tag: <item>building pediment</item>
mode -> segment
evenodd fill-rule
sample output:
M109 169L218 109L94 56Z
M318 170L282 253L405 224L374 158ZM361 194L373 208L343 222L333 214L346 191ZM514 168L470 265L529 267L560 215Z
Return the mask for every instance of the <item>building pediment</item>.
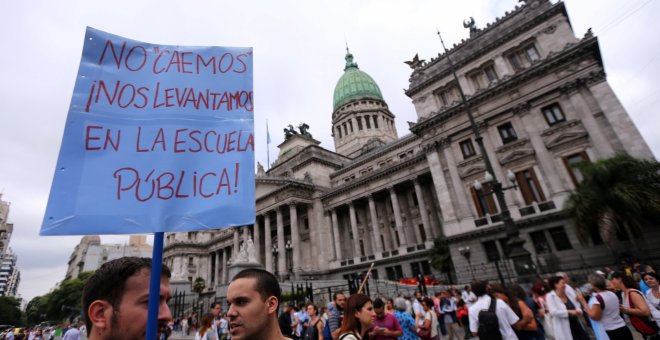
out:
M509 164L513 162L525 159L529 157L534 157L535 152L528 139L524 139L505 145L501 147L496 150L497 157L500 164L503 165Z
M458 170L459 172L459 176L463 179L471 176L485 171L485 164L481 156L476 156L472 158L462 162L457 165Z
M581 121L574 120L562 124L559 126L551 128L543 132L541 136L542 136L545 146L549 149L553 149L568 143L572 143L589 136Z

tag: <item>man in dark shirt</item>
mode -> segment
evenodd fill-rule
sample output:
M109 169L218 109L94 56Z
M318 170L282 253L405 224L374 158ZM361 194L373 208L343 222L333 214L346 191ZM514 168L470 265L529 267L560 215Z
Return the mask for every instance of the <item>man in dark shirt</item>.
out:
M285 337L292 338L293 331L291 315L292 305L286 305L278 317L278 321L281 332Z

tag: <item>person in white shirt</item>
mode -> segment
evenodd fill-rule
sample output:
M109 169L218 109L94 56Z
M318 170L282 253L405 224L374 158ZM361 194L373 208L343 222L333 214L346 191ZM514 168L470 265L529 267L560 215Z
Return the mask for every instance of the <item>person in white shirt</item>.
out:
M558 272L557 271L556 276L561 278L564 280L565 286L565 291L567 296L573 301L577 301L577 295L578 295L576 291L571 285L570 279L567 273L563 272Z
M620 314L618 297L610 291L606 290L607 284L605 278L597 274L591 274L588 278L589 283L593 286L594 292L588 302L580 293L577 298L592 322L592 328L598 339L633 339L632 334ZM600 331L601 327L606 334L605 337Z
M469 285L466 285L461 295L462 300L466 303L468 307L472 306L477 300L477 296L472 292Z
M421 301L422 303L422 294L420 291L416 291L415 296L412 303L413 313L414 311L415 316L424 315L425 313L422 306Z
M471 284L472 290L476 296L478 296L477 300L473 305L468 308L470 330L474 336L478 336L479 318L479 313L483 310L488 310L492 299L488 294L488 282L484 281L476 281ZM504 340L516 340L518 339L511 326L520 320L518 317L508 305L503 301L497 299L495 312L498 319L499 330Z
M546 301L548 308L548 312L552 317L552 322L555 339L578 340L586 340L590 339L580 323L578 318L582 316L583 312L576 300L569 295L566 289L567 285L562 277L558 276L549 279L549 284L552 291L546 295Z

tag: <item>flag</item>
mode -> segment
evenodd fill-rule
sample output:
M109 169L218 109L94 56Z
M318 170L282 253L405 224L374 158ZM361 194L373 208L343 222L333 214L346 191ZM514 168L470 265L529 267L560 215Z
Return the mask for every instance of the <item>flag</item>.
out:
M271 142L271 140L268 127L268 121L267 124L267 144L270 144Z

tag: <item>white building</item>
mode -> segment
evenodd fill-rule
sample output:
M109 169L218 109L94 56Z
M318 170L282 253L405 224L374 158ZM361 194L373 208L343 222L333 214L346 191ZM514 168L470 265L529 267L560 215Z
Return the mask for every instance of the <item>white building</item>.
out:
M103 264L111 260L127 256L144 257L152 257L152 247L146 243L146 236L142 235L130 235L128 244L101 244L100 236L94 235L89 235L83 237L72 253L68 263L68 267L65 279L70 279L77 278L82 272L93 271L97 269Z
M7 222L9 213L10 203L2 200L2 195L0 192L0 296L16 296L18 287L20 280L20 272L16 266L17 258L16 256L9 247L9 244L13 230L13 224Z

